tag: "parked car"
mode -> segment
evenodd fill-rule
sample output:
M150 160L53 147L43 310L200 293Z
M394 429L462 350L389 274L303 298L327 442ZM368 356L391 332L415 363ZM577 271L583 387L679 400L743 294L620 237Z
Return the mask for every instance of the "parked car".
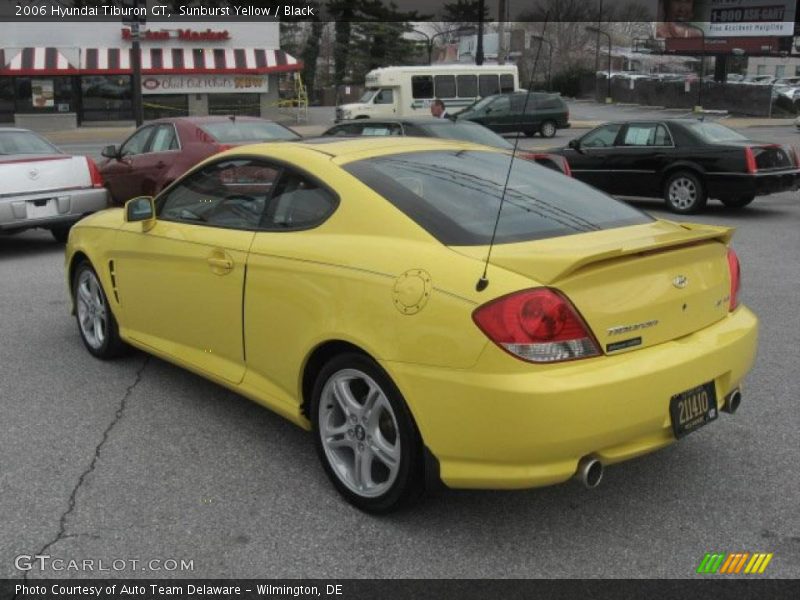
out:
M68 155L34 132L18 128L0 128L0 223L0 233L9 234L33 228L48 229L57 241L66 242L71 225L84 216L106 208L108 204L108 195L96 164L89 157Z
M100 169L114 203L120 205L130 198L143 195L155 195L190 168L213 154L238 145L277 140L297 140L301 137L290 129L276 122L250 117L209 116L205 117L180 117L159 119L148 123L139 128L120 146L107 146L101 154L107 159L100 164Z
M418 117L401 119L381 119L357 120L342 122L330 128L323 133L324 137L333 136L338 137L351 136L403 136L432 137L468 141L494 147L513 151L514 145L504 138L485 127L470 121L459 121L430 117ZM527 160L531 160L549 168L559 171L570 176L570 167L565 157L547 153L518 150L516 155Z
M582 183L527 161L513 161L501 150L450 140L395 137L317 140L234 149L205 161L154 198L138 198L84 220L73 230L66 252L69 286L79 334L89 353L104 360L116 356L129 344L191 370L252 399L311 431L324 470L343 497L365 511L386 512L417 499L426 484L441 482L452 488L527 488L564 482L575 476L592 488L599 483L605 466L662 448L716 420L720 410L734 413L741 399L740 387L756 353L757 318L739 302L740 272L729 228L659 221Z
M766 85L770 85L777 81L775 77L768 75L756 75L754 76L745 76L744 82L753 84Z
M529 137L539 132L543 137L550 138L555 136L558 129L570 128L569 109L563 98L558 94L534 92L515 92L508 94L499 94L485 97L455 115L458 120L468 120L481 124L498 133L507 133L522 132Z
M741 208L751 203L756 196L797 189L800 179L800 166L797 149L770 143L756 142L716 122L687 119L674 119L659 121L634 121L607 123L570 142L567 147L552 152L567 156L574 177L612 194L628 196L663 197L669 209L678 213L693 213L702 209L709 198L716 198L730 208Z

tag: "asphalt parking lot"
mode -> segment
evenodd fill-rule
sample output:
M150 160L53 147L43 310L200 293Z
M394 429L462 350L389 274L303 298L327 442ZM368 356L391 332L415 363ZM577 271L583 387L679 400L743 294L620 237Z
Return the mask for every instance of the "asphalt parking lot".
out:
M737 227L735 245L743 267L742 300L762 318L757 363L746 381L741 409L660 452L606 469L602 485L588 492L576 483L519 492L443 492L406 512L381 518L365 515L343 502L325 477L308 434L259 406L181 369L138 352L116 362L98 362L84 350L68 308L63 273L63 249L43 230L0 238L0 399L3 423L0 450L0 578L23 576L14 563L17 556L45 554L66 560L126 561L123 570L109 572L33 570L29 578L71 576L180 577L428 577L432 578L553 577L692 577L705 552L774 552L766 577L800 578L800 460L797 361L800 344L800 194L786 193L756 200L748 209L736 212L711 201L705 214L682 219ZM791 128L742 129L753 139L800 144L800 135ZM526 139L529 148L564 144L582 130L570 130L552 140ZM653 216L675 219L658 200L634 201ZM192 561L192 570L168 570L171 562Z

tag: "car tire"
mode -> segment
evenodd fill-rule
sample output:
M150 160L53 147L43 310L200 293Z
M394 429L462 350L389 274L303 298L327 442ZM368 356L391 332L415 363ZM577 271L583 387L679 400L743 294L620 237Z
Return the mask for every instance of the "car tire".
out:
M50 228L50 232L55 241L62 244L67 242L71 226L61 226L57 227Z
M424 474L422 441L410 412L400 392L382 368L367 356L355 352L335 356L319 371L312 393L311 418L317 452L327 475L339 493L349 502L365 512L380 514L391 512L416 501L424 490Z
M523 132L526 137L532 137L536 134L536 130L532 129L527 129L523 130Z
M680 214L692 214L700 211L705 207L707 200L706 190L700 178L694 173L690 171L678 171L669 175L665 181L663 191L664 199L670 211Z
M551 120L545 120L541 125L539 131L543 138L553 138L556 134L557 130L557 126L555 122Z
M726 207L734 209L740 209L745 207L751 203L755 199L755 195L746 195L744 196L740 196L721 198L720 200Z
M75 269L72 285L73 300L78 328L82 340L88 351L97 358L105 360L115 358L125 353L128 347L119 337L118 325L96 272L88 262L82 261Z

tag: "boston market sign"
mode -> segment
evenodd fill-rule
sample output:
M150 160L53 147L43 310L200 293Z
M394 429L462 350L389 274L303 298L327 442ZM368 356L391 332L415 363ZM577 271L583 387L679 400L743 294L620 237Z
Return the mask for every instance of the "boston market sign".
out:
M226 30L214 30L208 29L199 31L190 29L164 30L146 30L140 31L140 39L143 41L158 41L174 39L193 42L202 41L223 41L231 39L230 33ZM132 40L131 30L128 28L122 28L122 40Z

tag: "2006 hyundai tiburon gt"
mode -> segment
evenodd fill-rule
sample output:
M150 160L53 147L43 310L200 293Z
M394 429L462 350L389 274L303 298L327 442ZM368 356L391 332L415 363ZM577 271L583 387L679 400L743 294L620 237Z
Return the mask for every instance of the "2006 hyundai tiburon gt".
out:
M227 386L313 431L321 463L337 489L358 508L385 513L417 497L428 481L439 479L452 488L523 488L559 483L578 475L590 486L598 482L604 466L656 450L736 409L742 380L754 361L757 318L738 302L740 272L729 229L656 220L584 184L527 161L514 161L501 211L500 203L511 156L503 150L439 139L387 138L313 141L241 147L209 158L155 198L142 197L82 220L72 231L66 254L67 279L82 340L93 355L109 359L130 344ZM484 282L480 283L499 212L499 220Z

